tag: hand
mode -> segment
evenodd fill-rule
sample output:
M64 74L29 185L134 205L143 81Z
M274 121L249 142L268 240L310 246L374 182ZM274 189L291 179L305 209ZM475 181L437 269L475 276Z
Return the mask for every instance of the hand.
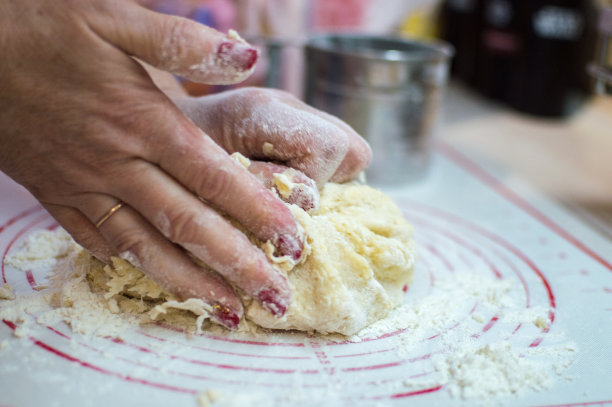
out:
M237 326L243 307L225 278L259 301L275 315L283 315L291 296L287 281L269 263L263 253L213 208L218 208L262 241L271 241L279 254L300 258L304 236L289 210L274 194L255 181L255 177L233 161L214 139L194 125L156 86L134 57L162 69L207 83L234 83L248 76L257 58L257 52L249 45L187 20L154 13L132 1L94 0L66 0L60 8L52 0L8 0L0 4L0 28L4 62L0 67L3 80L0 89L0 168L30 191L76 240L104 261L114 254L132 262L179 299L200 298L211 305L212 318L230 328ZM120 200L126 204L97 229L93 224ZM188 258L183 249L187 249L216 272L203 271ZM278 141L271 142L276 150L285 151Z
M239 152L249 158L258 160L273 161L298 170L314 180L320 185L328 181L345 182L353 179L369 164L371 157L370 147L352 128L339 119L309 106L285 92L277 90L256 88L242 88L237 90L199 98L192 98L175 93L172 97L181 110L222 147L230 153Z

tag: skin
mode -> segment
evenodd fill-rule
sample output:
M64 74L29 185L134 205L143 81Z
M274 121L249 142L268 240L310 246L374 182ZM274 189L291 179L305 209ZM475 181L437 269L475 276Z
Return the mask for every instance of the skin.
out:
M28 189L74 238L104 262L114 255L128 259L179 299L200 298L214 307L213 319L229 328L235 327L244 310L228 280L256 299L277 316L283 315L292 297L286 279L270 265L263 253L225 218L230 217L262 241L271 240L279 254L300 258L305 238L301 229L282 201L268 188L271 176L289 166L299 171L305 183L350 180L366 167L370 159L370 148L345 123L307 106L283 92L259 89L245 89L203 98L187 97L165 71L207 83L235 83L248 77L258 56L252 46L185 19L154 13L133 0L65 0L60 8L53 0L5 0L0 3L0 48L3 54L0 75L0 169ZM251 173L228 156L237 151L257 161ZM97 229L94 224L119 200L126 204ZM202 270L186 253L186 249L214 271ZM275 117L274 126L262 126L261 117Z

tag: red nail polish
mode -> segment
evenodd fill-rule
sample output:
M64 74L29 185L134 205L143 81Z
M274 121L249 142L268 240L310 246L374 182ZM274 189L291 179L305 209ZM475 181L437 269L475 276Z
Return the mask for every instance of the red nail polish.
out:
M306 211L308 211L316 208L316 204L317 200L313 195L312 191L305 189L301 190L294 190L291 194L287 200L288 203L294 204Z
M225 306L220 304L216 304L212 306L214 310L212 314L212 318L217 322L229 329L232 330L238 327L240 320L239 316L234 312Z
M242 71L248 71L254 66L258 59L259 54L257 49L247 44L231 41L224 41L219 46L217 50L217 55L223 62L236 68Z
M294 237L286 234L282 234L277 237L275 246L279 256L290 256L294 261L298 261L301 257L304 243L303 244L303 240L299 240Z
M276 317L282 317L285 313L287 308L287 304L285 300L281 298L275 290L271 289L263 289L258 293L258 298L262 305Z

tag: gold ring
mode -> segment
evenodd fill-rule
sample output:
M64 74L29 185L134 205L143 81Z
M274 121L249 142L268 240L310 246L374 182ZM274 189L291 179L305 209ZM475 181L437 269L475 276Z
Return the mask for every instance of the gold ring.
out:
M100 228L102 224L106 222L111 216L121 208L124 204L123 202L119 201L119 202L109 209L95 224L96 228Z

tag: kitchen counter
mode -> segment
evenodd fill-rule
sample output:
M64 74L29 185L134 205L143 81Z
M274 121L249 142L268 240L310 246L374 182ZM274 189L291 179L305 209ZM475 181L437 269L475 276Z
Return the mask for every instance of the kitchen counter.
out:
M612 240L612 96L593 96L569 117L558 119L549 119L526 115L479 96L460 84L450 84L443 107L443 118L438 137L465 152L474 155L476 159L485 161L504 172L504 178L519 177L561 203Z

